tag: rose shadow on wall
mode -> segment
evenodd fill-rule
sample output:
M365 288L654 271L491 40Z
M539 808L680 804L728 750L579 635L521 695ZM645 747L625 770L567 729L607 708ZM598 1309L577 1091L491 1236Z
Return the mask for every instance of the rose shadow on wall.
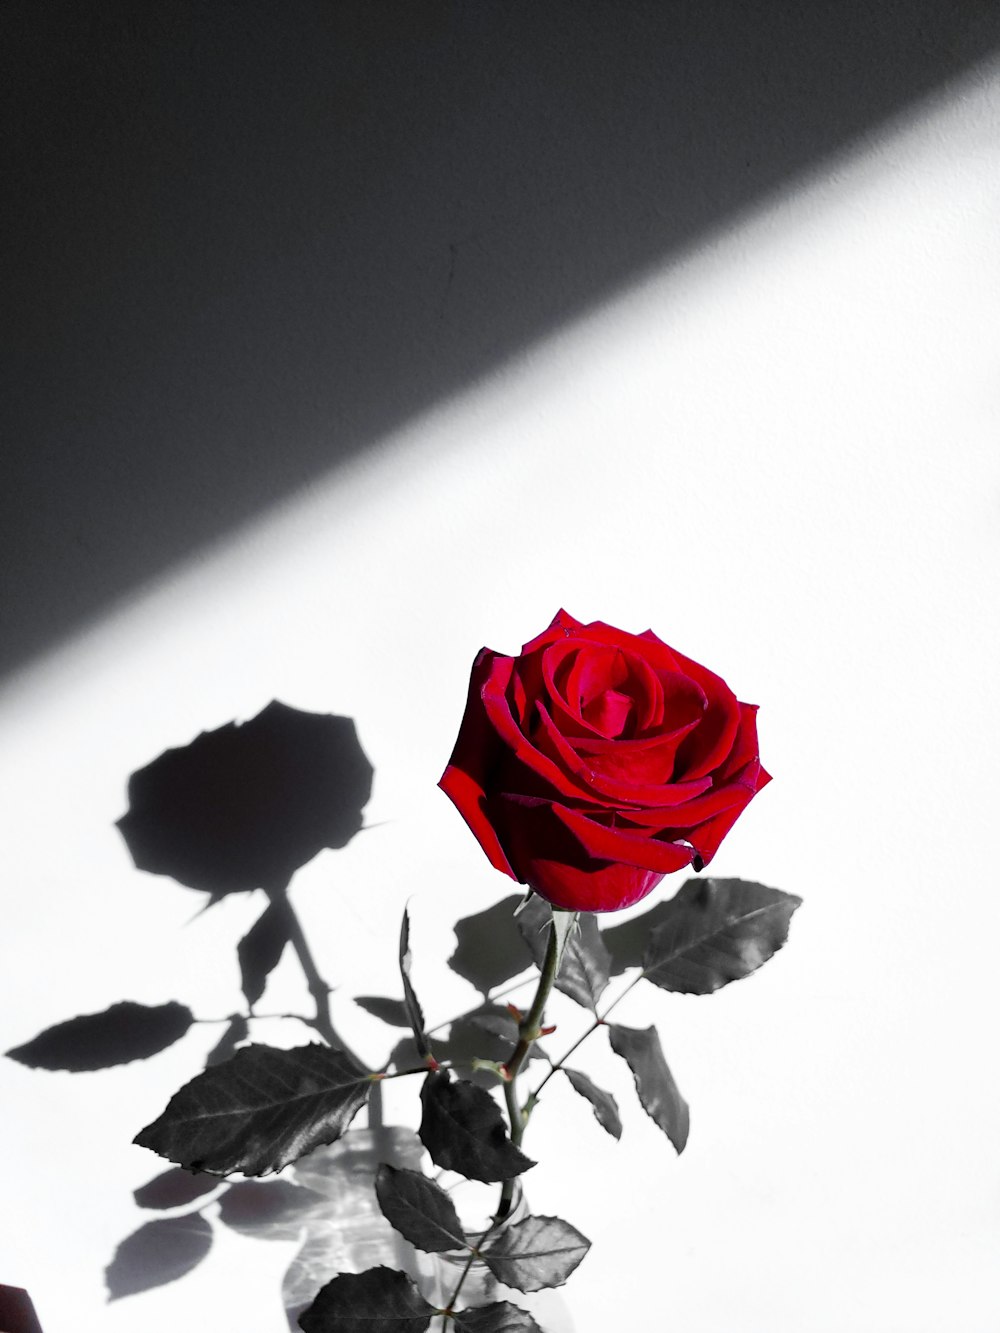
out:
M342 849L363 827L362 811L370 796L373 773L351 718L302 712L275 700L246 724L230 723L160 755L128 780L129 809L117 823L138 868L166 876L208 897L203 912L230 893L265 892L269 904L236 948L246 1009L230 1015L205 1061L206 1070L222 1066L247 1046L267 980L289 945L297 952L315 1005L315 1014L292 1015L334 1047L348 1049L333 1025L328 991L287 892L294 873L323 849ZM133 1193L138 1208L160 1214L120 1242L105 1274L110 1300L141 1294L187 1275L209 1255L218 1224L248 1238L301 1242L284 1280L282 1296L290 1329L324 1283L340 1272L363 1271L375 1257L421 1281L428 1276L416 1251L388 1224L377 1207L373 1179L381 1162L418 1170L423 1149L412 1130L382 1125L378 1083L368 1100L369 1125L297 1161L281 1178L236 1180L174 1166L159 1172ZM466 1066L474 1058L502 1060L516 1038L517 1023L497 998L530 981L535 959L512 915L520 894L456 924L457 947L449 963L482 997L469 1011L433 1028L438 1058ZM6 1055L33 1069L93 1072L151 1057L181 1039L198 1020L188 1005L175 1001L153 1006L123 1000L96 1014L80 1015L47 1029ZM394 997L358 996L355 1003L393 1028L409 1029L405 1001ZM397 1041L388 1062L399 1069L420 1061L411 1036ZM489 1089L497 1080L486 1071L468 1070L469 1080Z
M290 944L300 958L317 1011L300 1019L332 1045L343 1045L331 1022L328 987L321 977L287 892L294 873L323 849L342 849L363 827L362 811L370 796L373 773L351 718L303 712L275 701L246 724L230 723L165 753L130 777L128 810L118 824L138 868L170 876L184 886L209 894L206 909L230 893L263 891L269 900L262 914L236 948L247 1011L232 1014L205 1064L210 1068L227 1061L246 1041L269 976ZM220 1220L239 1232L288 1236L291 1213L315 1211L318 1198L309 1190L284 1182L228 1184L220 1177L173 1168L159 1174L134 1193L139 1207L171 1214L144 1225L121 1243L106 1273L109 1299L140 1293L185 1275L209 1253L213 1225L203 1210L218 1203ZM56 1025L6 1054L29 1067L74 1072L97 1070L150 1057L179 1040L197 1020L189 1007L174 1000L154 1007L121 1000L100 1014L82 1015Z
M623 1127L615 1097L567 1062L588 1035L601 1030L632 1073L640 1104L680 1154L688 1138L689 1111L664 1058L655 1027L640 1030L605 1021L615 1006L643 977L656 989L706 994L754 972L783 944L799 899L751 882L691 879L672 898L622 926L600 931L595 913L575 913L557 959L555 915L543 897L516 894L456 924L451 968L479 992L471 1009L428 1028L410 979L409 914L404 910L398 949L402 998L365 995L354 1002L392 1028L408 1029L379 1068L353 1054L333 1025L329 994L288 894L294 872L325 848L342 849L361 829L374 774L350 718L308 713L274 701L246 724L231 723L161 755L129 779L129 808L118 824L137 865L208 895L206 909L230 893L264 891L268 905L236 947L246 1008L224 1019L200 1020L178 1000L151 1007L130 1001L58 1024L6 1054L31 1068L92 1071L149 1057L175 1043L199 1020L225 1026L202 1071L176 1092L161 1115L133 1140L175 1164L134 1191L137 1206L161 1214L122 1240L105 1272L110 1300L147 1292L190 1273L210 1252L218 1224L247 1237L298 1242L281 1293L289 1327L320 1327L358 1274L375 1306L404 1286L428 1313L457 1295L454 1273L433 1263L441 1241L401 1221L392 1190L417 1188L454 1211L446 1191L423 1171L425 1154L442 1171L477 1181L506 1182L534 1164L507 1136L493 1094L533 1058L544 1062L532 1104L556 1073L589 1105L600 1128L617 1140ZM561 1285L591 1245L587 1238L558 1217L514 1219L531 1234L515 1243L513 1287L528 1295ZM547 982L590 1014L590 1026L557 1060L536 1040L557 1030L543 1025L523 1047L526 1017L502 998L540 978L552 963ZM288 945L298 957L315 1008L312 1014L261 1015L255 1008ZM420 1129L382 1124L382 1078L422 1076ZM289 1049L250 1040L255 1021L274 1016L305 1024L323 1041ZM631 966L639 970L620 995L597 1011L610 979ZM470 1248L466 1225L456 1214L445 1240ZM499 1248L484 1255L494 1277L507 1272ZM367 1103L368 1128L351 1124Z

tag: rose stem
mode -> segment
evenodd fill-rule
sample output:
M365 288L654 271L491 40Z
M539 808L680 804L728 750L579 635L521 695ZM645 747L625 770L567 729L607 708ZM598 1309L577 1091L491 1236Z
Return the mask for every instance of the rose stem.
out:
M529 1096L524 1109L524 1120L527 1121L545 1085L564 1065L571 1056L593 1032L605 1024L608 1015L643 977L646 973L640 972L594 1021L557 1061L550 1062L551 1066L539 1085Z
M453 1315L455 1303L468 1276L474 1262L481 1257L482 1246L496 1227L500 1219L498 1215L490 1224L485 1231L478 1238L476 1245L468 1245L470 1253L446 1307L439 1312L442 1316L442 1329L447 1328L447 1319Z
M284 918L290 941L298 958L316 1007L316 1015L312 1024L331 1047L342 1051L367 1068L338 1034L333 1024L329 999L331 988L322 978L288 894L286 883L275 887L266 886L264 890L270 902ZM382 1093L378 1081L372 1083L367 1108L369 1129L379 1129L382 1124Z
M521 1143L526 1122L517 1101L516 1082L518 1074L531 1046L539 1037L543 1012L557 974L560 958L557 932L553 921L550 926L546 950L537 989L529 1012L519 1025L519 1037L512 1056L506 1063L504 1091L511 1131L511 1141L517 1147ZM511 1207L514 1182L512 1177L503 1183L497 1214L497 1220L505 1218Z
M477 1252L476 1248L470 1248L469 1256L460 1275L456 1286L444 1310L440 1311L442 1315L442 1328L446 1328L448 1316L453 1312L455 1303L467 1278L473 1263L477 1257Z

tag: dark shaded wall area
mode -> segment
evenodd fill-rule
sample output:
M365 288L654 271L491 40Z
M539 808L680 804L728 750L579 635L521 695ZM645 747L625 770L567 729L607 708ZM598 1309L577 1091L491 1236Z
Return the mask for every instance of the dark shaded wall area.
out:
M106 608L113 600L568 319L997 47L1000 10L991 0L819 0L590 3L585 0L273 0L140 3L9 0L0 8L4 215L2 442L0 485L0 672L21 664Z

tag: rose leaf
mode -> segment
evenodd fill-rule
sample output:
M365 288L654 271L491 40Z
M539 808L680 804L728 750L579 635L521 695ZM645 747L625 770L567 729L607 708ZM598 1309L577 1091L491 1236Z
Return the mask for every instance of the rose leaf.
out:
M680 1093L665 1060L656 1027L640 1030L609 1023L608 1028L612 1049L627 1062L632 1072L640 1102L646 1112L668 1137L678 1153L682 1152L686 1144L689 1131L689 1108Z
M310 1308L299 1317L299 1326L306 1333L424 1333L436 1309L425 1301L415 1284L405 1273L382 1266L359 1274L343 1273L322 1287Z
M582 1071L568 1068L564 1066L563 1071L574 1089L582 1096L591 1103L596 1119L603 1128L616 1139L621 1139L622 1125L616 1101L613 1095L598 1086Z
M643 961L643 976L665 990L693 994L708 994L755 971L786 943L790 919L802 899L761 884L737 879L695 879L687 881L667 905L670 913L664 916L648 941Z
M560 1218L543 1216L530 1216L507 1227L494 1242L482 1251L482 1258L499 1281L522 1292L531 1292L562 1285L587 1254L591 1243L578 1230Z
M392 998L376 996L357 996L353 999L357 1005L370 1014L391 1026L406 1028L410 1026L409 1018L406 1005L404 1001Z
M273 900L237 946L237 953L241 975L241 988L251 1008L263 995L268 975L277 967L290 935L290 907L286 899L279 897Z
M505 1301L487 1305L468 1308L454 1313L454 1327L457 1333L542 1333L540 1327L528 1312L510 1302Z
M194 1021L194 1015L186 1006L174 1001L157 1006L148 1006L130 1001L122 1001L97 1014L78 1016L47 1029L27 1043L6 1052L7 1056L29 1067L76 1072L91 1071L124 1064L156 1054L174 1043L187 1032Z
M487 1091L466 1080L452 1080L447 1070L441 1070L428 1076L421 1091L422 1113L419 1135L435 1164L470 1178L485 1182L496 1182L516 1176L536 1164L510 1142L499 1107Z
M404 1001L409 1022L418 1051L422 1059L426 1059L430 1054L430 1046L424 1030L425 1020L410 977L412 958L409 943L409 918L408 909L404 908L400 934L398 959L404 991Z
M145 1224L120 1243L111 1262L104 1271L109 1299L114 1300L164 1285L180 1278L195 1268L208 1255L212 1242L211 1224L197 1212L183 1216L156 1220Z
M614 926L606 927L601 930L602 938L611 955L611 976L621 975L628 967L641 967L644 953L654 929L670 916L671 901L660 901L648 910Z
M580 913L579 928L568 941L560 972L555 983L558 988L582 1005L596 1012L597 1003L608 984L610 973L610 955L601 937L594 913Z
M569 932L554 986L583 1006L594 1011L598 1000L608 984L610 972L610 956L601 936L594 913L580 912L578 928ZM533 895L518 915L518 924L537 965L542 968L547 940L546 924L553 919L552 910L542 898ZM568 914L560 912L559 921Z
M518 900L520 904L517 911L515 920L524 943L527 947L534 962L541 969L546 951L547 937L547 930L552 919L552 912L548 902L532 892L527 898Z
M348 1053L315 1044L286 1051L255 1043L238 1051L229 1062L203 1071L175 1094L162 1115L137 1135L134 1142L192 1170L226 1176L238 1170L251 1177L275 1172L318 1146L338 1139L367 1099L371 1086L369 1073Z
M452 1200L443 1189L420 1172L381 1164L375 1182L376 1194L384 1216L415 1248L428 1252L440 1252L466 1247L464 1233Z

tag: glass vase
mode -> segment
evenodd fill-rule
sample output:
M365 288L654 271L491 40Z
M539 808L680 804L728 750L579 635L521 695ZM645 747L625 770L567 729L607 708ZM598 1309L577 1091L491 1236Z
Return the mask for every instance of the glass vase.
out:
M407 1272L424 1292L434 1283L434 1266L430 1256L417 1251L384 1218L375 1193L375 1177L381 1162L416 1171L422 1170L425 1151L416 1133L407 1127L395 1126L372 1129L351 1129L332 1145L318 1149L296 1162L291 1169L296 1183L323 1197L324 1204L310 1211L303 1243L284 1277L282 1296L290 1329L299 1330L298 1317L313 1301L319 1289L339 1273L359 1273L381 1265Z
M461 1279L457 1309L507 1301L528 1311L544 1333L575 1333L575 1325L562 1295L555 1288L532 1293L523 1293L500 1283L484 1262L477 1259L468 1264L469 1254L465 1249L442 1252L432 1256L435 1262L433 1294L427 1298L440 1308L447 1307ZM451 1195L466 1235L474 1243L489 1233L499 1194L499 1185L487 1185L445 1172L436 1182ZM511 1207L507 1215L492 1232L494 1236L527 1217L529 1210L520 1181L515 1179ZM438 1333L438 1326L447 1327L451 1321L432 1319L431 1333Z

